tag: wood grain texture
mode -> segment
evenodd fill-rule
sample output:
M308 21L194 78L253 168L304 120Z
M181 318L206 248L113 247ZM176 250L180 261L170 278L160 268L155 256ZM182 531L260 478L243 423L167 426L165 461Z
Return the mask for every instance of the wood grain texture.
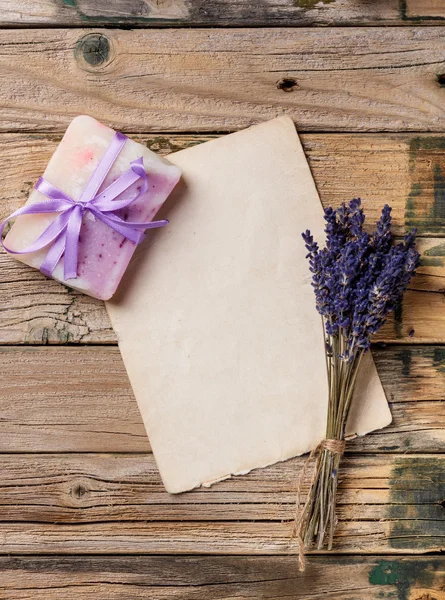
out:
M120 521L108 523L74 524L30 523L0 523L0 554L154 554L207 554L252 555L297 554L298 542L290 537L293 523L272 521L261 522L251 521L205 521L145 522ZM391 553L396 554L438 552L443 549L445 538L443 520L428 519L424 520L408 519L400 521L397 517L396 521L376 520L340 521L337 527L334 542L336 553L361 554Z
M43 454L0 455L1 480L0 487L1 521L76 524L135 521L286 521L291 523L294 517L297 483L305 458L297 458L221 482L209 489L201 489L171 496L164 490L153 456L149 454ZM441 504L445 494L445 457L430 455L408 455L346 456L341 465L338 504L338 517L340 521L397 520L430 520L445 523L445 511Z
M7 0L1 0L0 5L0 23L4 26L24 27L29 26L100 26L104 25L115 26L124 25L130 27L171 26L262 26L357 25L396 25L410 23L434 23L427 18L438 13L440 1L429 0L427 9L422 11L418 0L410 0L407 9L400 8L397 0L381 1L366 0L358 3L351 0L324 1L310 0L264 0L260 3L253 0L115 0L67 0L60 2L53 0L39 0L32 2L25 0L18 5Z
M62 596L64 600L121 600L125 598L144 600L151 598L158 600L240 600L240 598L262 600L308 599L313 600L378 600L396 598L407 600L444 600L443 585L445 573L445 559L441 557L384 556L344 557L312 556L305 574L297 572L294 557L243 557L179 556L175 557L151 556L126 557L122 556L73 557L0 557L0 589L9 600L27 600L34 597L37 589L39 600L53 600Z
M441 0L408 0L406 3L406 7L401 7L402 17L409 20L417 20L421 21L429 18L434 19L438 22L445 20L445 6Z
M441 27L414 28L362 28L298 29L286 28L226 29L81 30L77 29L0 30L0 131L62 131L74 115L85 112L126 131L231 131L283 114L291 115L301 131L441 131L444 125L443 90L437 78L444 70L445 39Z
M376 220L383 204L388 202L393 207L394 229L400 236L409 227L417 227L420 236L430 236L419 239L422 262L418 275L412 282L401 309L381 333L378 339L385 342L432 343L445 341L444 293L445 289L445 246L441 237L445 223L445 138L441 135L373 134L304 134L302 139L323 205L338 205L346 199L362 194L369 222ZM0 258L0 344L116 343L115 337L102 303L83 295L75 293L14 260L2 252ZM25 202L34 183L43 171L61 136L33 134L1 134L0 139L0 170L4 174L0 191L0 219L14 211ZM137 140L163 155L215 138L208 135L145 135L134 135ZM23 159L17 162L19 152Z
M0 452L14 453L35 452L148 452L150 448L118 349L114 347L1 347L0 352L0 371L2 375L2 387L0 393L1 423ZM392 403L393 423L385 429L352 441L348 445L348 452L443 452L445 437L445 405L442 400L445 381L445 353L442 347L388 347L374 350L374 356L388 399Z

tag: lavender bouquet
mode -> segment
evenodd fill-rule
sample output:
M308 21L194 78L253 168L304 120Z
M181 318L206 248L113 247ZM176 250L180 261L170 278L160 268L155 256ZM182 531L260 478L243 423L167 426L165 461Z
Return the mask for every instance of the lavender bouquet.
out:
M335 514L339 464L345 448L344 432L362 356L370 349L371 338L384 324L388 314L396 308L419 263L419 254L415 247L415 231L410 232L401 242L394 246L391 228L391 208L385 204L375 232L371 235L363 230L365 218L360 199L354 199L337 210L326 208L324 217L325 221L326 245L321 250L309 231L303 232L316 300L316 307L323 320L329 395L326 438L312 454L316 459L311 485L307 499L296 521L296 532L300 545L300 568L304 570L304 550L315 546L320 550L327 541L328 549L332 548L336 519Z

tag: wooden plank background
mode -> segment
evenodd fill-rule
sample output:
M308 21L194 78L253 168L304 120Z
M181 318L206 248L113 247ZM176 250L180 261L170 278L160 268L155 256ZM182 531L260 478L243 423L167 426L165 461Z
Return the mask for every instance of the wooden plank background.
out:
M423 263L401 306L375 341L373 353L393 414L393 423L383 430L349 442L340 477L338 524L334 553L313 553L306 574L296 571L296 543L290 541L296 484L304 460L299 458L223 482L212 488L171 496L164 491L103 304L73 291L0 254L0 506L0 600L23 600L152 598L197 600L234 598L369 600L445 600L444 520L445 362L445 116L445 8L441 0L290 0L253 2L228 0L23 0L0 0L0 220L23 204L73 115L86 112L124 131L163 156L281 114L290 114L296 122L324 206L361 196L372 224L384 203L391 203L397 236L416 226Z
M63 131L74 115L86 112L128 132L196 132L232 131L283 114L293 117L301 131L422 131L441 132L443 127L443 90L441 83L445 70L445 41L441 27L346 28L254 28L218 29L169 29L103 30L69 29L0 30L0 131Z
M399 558L390 555L379 557L313 557L306 573L301 575L295 571L293 557L241 557L158 557L154 556L110 557L15 557L0 559L0 568L4 574L4 587L8 600L21 600L35 597L35 586L38 585L39 600L51 600L62 593L64 600L83 598L117 599L128 598L139 600L150 598L161 600L183 599L188 600L238 600L242 598L283 600L300 596L312 600L324 600L329 597L344 600L377 600L397 598L417 600L444 599L439 590L444 576L443 561L436 557ZM335 596L331 593L332 589L336 589Z
M352 0L324 0L320 2L316 0L263 0L259 2L242 2L234 0L123 0L66 0L57 3L52 0L22 0L21 4L0 0L0 23L8 27L33 26L94 27L99 25L136 27L203 26L208 25L229 27L250 26L355 26L369 25L374 26L418 24L439 25L445 18L445 9L441 0L363 0L359 2Z

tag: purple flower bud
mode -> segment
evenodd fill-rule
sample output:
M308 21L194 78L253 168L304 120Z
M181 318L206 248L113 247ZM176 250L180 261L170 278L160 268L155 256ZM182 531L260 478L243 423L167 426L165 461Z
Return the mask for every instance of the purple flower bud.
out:
M303 233L316 301L316 308L324 319L327 336L342 335L346 341L346 350L342 358L346 360L352 359L358 349L369 350L371 338L384 324L388 315L399 304L406 289L419 264L419 254L415 247L415 230L408 233L402 242L394 247L391 229L391 207L384 205L374 233L370 236L363 229L365 218L360 199L356 198L336 210L329 207L325 211L325 221L326 245L321 250L309 231Z

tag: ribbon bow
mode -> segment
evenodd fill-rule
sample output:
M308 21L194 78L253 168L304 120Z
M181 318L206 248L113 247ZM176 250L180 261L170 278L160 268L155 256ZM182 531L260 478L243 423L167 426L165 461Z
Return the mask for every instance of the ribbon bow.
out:
M38 251L52 243L39 270L46 275L51 276L60 259L64 256L64 280L77 278L79 238L83 217L88 210L96 217L115 231L134 243L139 244L144 237L143 230L161 227L167 224L167 220L140 223L124 221L113 212L124 208L139 198L148 188L147 178L142 157L131 162L128 170L115 181L98 194L98 191L128 138L120 132L116 132L110 144L77 202L62 191L41 177L34 187L50 200L23 207L14 212L0 225L0 240L6 251L13 254L26 254ZM60 213L38 238L36 241L23 250L15 251L8 248L1 239L5 225L11 220L24 214L56 213ZM117 200L118 196L138 180L143 181L139 192L135 197L125 200Z

